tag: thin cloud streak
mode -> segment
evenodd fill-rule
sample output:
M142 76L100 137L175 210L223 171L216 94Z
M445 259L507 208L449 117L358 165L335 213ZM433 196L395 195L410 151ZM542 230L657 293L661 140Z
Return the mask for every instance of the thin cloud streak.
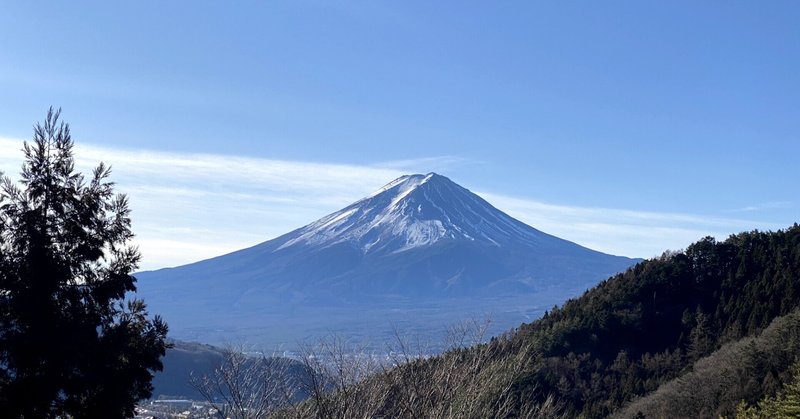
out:
M376 167L400 169L407 170L411 170L415 172L424 173L431 167L435 167L441 170L458 167L468 164L478 163L458 156L437 156L415 159L386 161L375 164Z
M443 156L365 165L332 164L204 154L184 154L138 150L126 150L78 144L75 150L77 169L86 173L101 160L113 166L112 180L117 183L117 190L130 195L136 241L143 254L142 269L153 269L184 264L224 254L265 241L300 227L370 194L396 177L413 172L443 171L450 167L466 164L465 160L455 156ZM638 257L656 256L668 249L681 249L701 237L709 235L719 238L744 230L781 228L785 226L739 218L558 205L488 192L476 192L496 207L540 230L607 253ZM22 140L0 138L0 170L15 178L22 161Z
M787 227L779 224L746 219L688 214L650 212L621 209L580 207L549 204L526 199L479 192L478 194L498 208L518 219L543 231L575 242L590 248L608 253L633 257L651 257L659 255L666 250L680 250L702 237L709 236L722 240L732 234L753 229L774 230Z
M139 150L127 150L77 144L75 151L77 169L85 173L102 161L113 167L112 179L117 185L117 190L129 194L137 243L143 254L142 269L174 266L216 256L256 244L302 226L373 192L393 179L408 172L400 164L390 167L302 162L203 154L184 154ZM13 178L17 177L22 159L22 140L0 138L0 169ZM436 164L451 160L447 157L406 161L409 166L427 165L432 170L440 170Z
M772 202L766 202L732 210L730 212L738 213L747 212L753 212L769 210L784 209L791 208L794 206L792 202L786 201L774 201Z

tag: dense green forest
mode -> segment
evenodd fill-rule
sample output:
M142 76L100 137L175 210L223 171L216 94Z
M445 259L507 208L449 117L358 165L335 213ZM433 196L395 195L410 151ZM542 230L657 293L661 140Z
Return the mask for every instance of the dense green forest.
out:
M741 233L721 242L706 238L688 247L684 252L666 253L660 258L643 262L625 272L605 281L583 295L548 313L540 320L522 327L511 339L516 350L528 346L541 357L541 368L521 382L521 386L536 386L539 398L552 394L565 404L568 413L590 417L603 417L633 398L657 389L659 385L677 376L700 358L709 354L726 342L733 341L762 330L776 317L787 314L798 306L798 279L800 275L800 227L796 225L784 231Z
M722 242L707 237L678 252L668 252L658 258L642 262L545 314L542 318L483 344L464 349L455 348L438 357L413 359L396 368L382 372L345 391L307 401L301 416L319 416L321 406L345 406L341 417L358 416L414 417L423 411L426 417L606 417L615 413L622 417L669 417L676 412L665 411L663 406L683 406L689 416L704 417L733 416L740 401L756 407L760 399L771 397L792 379L789 368L799 351L800 323L798 314L800 266L800 228L797 224L785 230L774 232L754 231L735 235ZM725 387L715 392L689 391L687 383L702 385L714 379L714 371L723 371Z
M783 385L785 386L774 396L767 396L760 400L756 405L752 405L742 402L737 406L736 419L792 419L800 417L800 363L795 363L791 369L792 380Z
M774 394L782 383L787 383L791 380L792 372L791 366L800 355L800 309L796 309L788 315L777 318L760 334L727 343L709 356L696 361L688 371L662 385L658 389L614 412L612 417L623 418L650 417L654 418L685 417L697 418L701 417L716 418L722 416L730 417L740 403L753 404L766 394Z

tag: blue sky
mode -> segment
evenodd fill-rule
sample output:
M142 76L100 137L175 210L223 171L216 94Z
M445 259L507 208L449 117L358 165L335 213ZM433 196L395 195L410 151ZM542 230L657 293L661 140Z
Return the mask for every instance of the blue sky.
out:
M742 230L783 228L797 221L797 164L800 146L800 6L797 2L534 2L300 2L3 2L0 7L0 169L13 176L20 165L19 145L50 105L61 107L88 164L93 157L112 163L121 190L130 193L145 269L184 263L269 239L346 205L404 173L437 171L487 198L498 207L540 229L607 252L644 257L683 247L706 233L723 237Z

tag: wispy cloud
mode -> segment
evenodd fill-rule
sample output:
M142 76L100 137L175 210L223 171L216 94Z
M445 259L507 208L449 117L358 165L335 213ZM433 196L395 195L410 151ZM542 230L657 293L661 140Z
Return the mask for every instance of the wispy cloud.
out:
M791 208L795 205L791 202L787 201L773 201L771 202L765 202L753 205L735 209L730 211L735 213L737 212L741 213L754 212Z
M223 254L270 239L311 222L373 192L396 177L412 172L441 171L468 162L456 156L424 157L419 159L379 163L372 165L349 165L202 154L184 154L137 150L128 150L78 144L75 149L78 169L85 172L102 160L113 165L112 179L118 184L118 190L129 194L133 211L136 240L144 256L142 269L150 269L183 264ZM601 251L629 256L650 257L669 249L680 249L699 238L708 235L723 238L732 233L755 228L776 229L784 226L733 217L635 211L623 209L591 208L544 203L531 199L478 191L481 196L503 211L543 231ZM21 140L0 138L0 169L14 178L21 164Z
M435 157L427 157L415 159L397 160L381 162L375 165L379 167L400 169L408 171L418 172L423 174L431 167L436 167L440 170L458 167L468 164L475 164L475 161L456 156L437 156Z
M218 255L256 244L299 227L374 191L389 181L407 172L400 163L391 167L289 161L201 154L182 154L136 150L128 150L77 144L76 149L76 165L79 170L87 171L101 161L110 163L113 169L112 180L116 182L119 190L130 195L136 241L144 256L143 265L145 269L182 264ZM22 140L0 138L0 170L14 178L20 169ZM428 161L430 170L438 170L435 159ZM409 165L420 165L420 161L409 161Z
M483 197L496 206L516 218L546 232L603 252L634 257L650 257L659 255L667 249L676 250L682 249L698 239L707 236L723 239L732 234L753 229L774 230L787 226L758 220L691 214L653 212L608 208L593 208L550 204L528 199L511 197L482 192L477 192Z

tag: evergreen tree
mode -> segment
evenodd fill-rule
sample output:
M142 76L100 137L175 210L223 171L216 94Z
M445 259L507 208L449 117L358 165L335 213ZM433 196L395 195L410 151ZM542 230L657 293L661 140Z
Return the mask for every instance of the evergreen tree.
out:
M695 361L708 354L714 350L714 342L711 336L711 328L708 321L708 317L698 306L694 319L695 325L690 334L690 343L688 351L688 355L691 360Z
M135 278L131 275L140 259L139 251L128 243L132 237L127 197L114 192L109 168L101 163L88 180L74 169L73 145L68 125L58 121L60 112L51 108L44 123L35 125L33 141L24 145L25 158L19 186L2 174L0 180L0 417L131 417L136 401L150 396L152 374L162 368L160 358L165 354L167 326L157 315L151 321L141 300L125 300L126 293L135 291Z
M786 383L781 391L773 397L767 397L761 400L757 406L749 406L743 401L737 406L736 419L791 419L800 417L800 363L796 362L792 367L793 378L790 382Z

